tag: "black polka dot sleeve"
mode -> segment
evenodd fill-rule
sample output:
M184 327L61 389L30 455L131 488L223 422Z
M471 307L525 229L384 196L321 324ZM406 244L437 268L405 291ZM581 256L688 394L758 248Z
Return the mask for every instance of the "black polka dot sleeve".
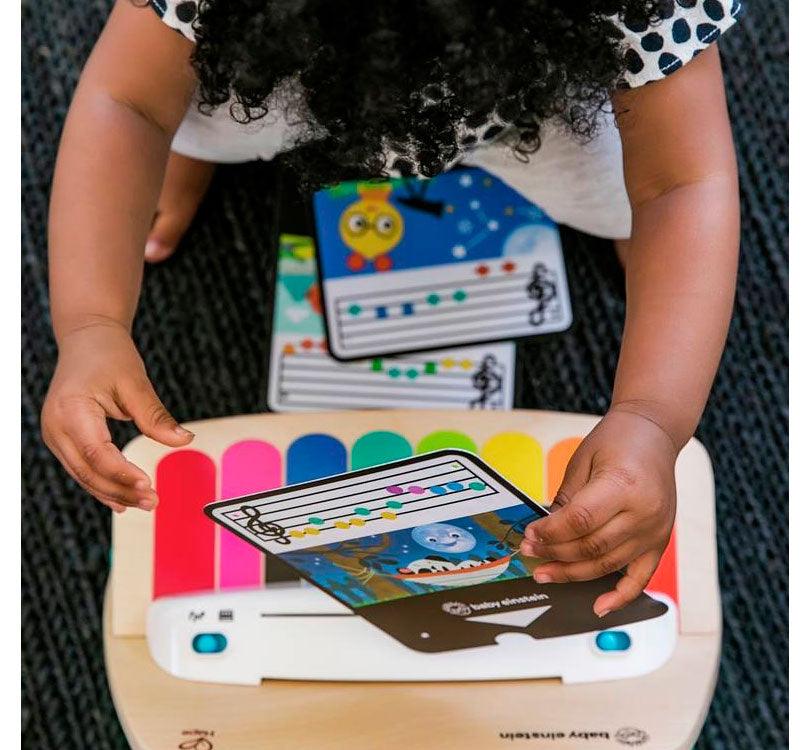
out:
M197 0L149 0L149 4L166 24L182 34L191 41L195 41L195 36L192 25L197 13Z
M649 25L644 19L635 19L628 15L621 19L615 17L615 22L624 35L626 71L622 86L633 88L661 79L677 70L718 39L720 35L733 25L742 11L742 0L668 0L660 5L661 20Z

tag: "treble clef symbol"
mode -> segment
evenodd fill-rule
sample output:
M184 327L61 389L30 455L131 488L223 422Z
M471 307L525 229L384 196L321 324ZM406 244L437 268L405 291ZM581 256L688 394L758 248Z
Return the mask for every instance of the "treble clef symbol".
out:
M273 522L261 520L261 514L257 508L250 506L242 506L241 510L249 520L247 522L246 529L264 541L273 541L285 545L290 544L290 539L286 534L284 528Z
M529 323L533 326L539 326L545 321L547 309L550 303L557 298L557 288L550 271L543 263L538 263L533 267L531 280L527 286L526 291L529 299L535 301L537 307L529 313Z

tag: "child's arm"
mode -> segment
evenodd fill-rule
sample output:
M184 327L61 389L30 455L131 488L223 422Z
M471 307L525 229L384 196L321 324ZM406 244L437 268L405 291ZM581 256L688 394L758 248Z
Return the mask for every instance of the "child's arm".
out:
M734 297L739 239L739 214L736 163L727 112L718 50L714 45L670 77L614 98L623 143L625 178L633 211L633 226L627 264L627 315L611 409L573 456L555 504L562 509L530 527L523 551L556 561L538 567L534 574L544 580L562 581L594 578L627 566L626 574L614 590L598 598L593 609L600 615L623 606L640 594L654 572L670 534L675 512L674 464L678 453L694 432L706 401L725 341Z
M141 284L144 245L156 206L172 136L186 110L196 83L189 61L191 43L161 23L155 13L128 0L119 0L82 74L64 128L54 176L49 225L49 261L52 322L59 350L58 364L42 413L42 434L49 447L82 486L116 511L126 506L154 507L157 499L144 472L126 461L111 441L106 418L133 419L142 432L163 443L177 447L190 441L191 434L179 428L157 398L129 334Z

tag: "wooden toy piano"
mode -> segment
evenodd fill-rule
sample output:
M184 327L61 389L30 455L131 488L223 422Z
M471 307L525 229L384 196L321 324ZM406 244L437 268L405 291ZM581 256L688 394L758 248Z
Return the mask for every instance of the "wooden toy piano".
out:
M711 464L703 447L693 439L683 451L677 463L678 511L673 538L647 592L671 604L672 621L632 632L633 647L626 653L599 653L590 640L582 658L595 668L585 675L545 664L533 670L519 663L520 642L505 644L501 662L495 655L437 666L398 645L382 644L318 590L302 588L255 549L213 524L201 511L206 503L449 447L475 452L525 493L542 503L554 495L572 452L598 419L583 415L529 411L505 412L364 411L327 414L242 416L189 424L196 437L192 448L174 451L142 437L127 446L126 455L153 476L162 502L153 514L131 511L114 518L112 572L105 604L105 650L109 681L121 722L132 746L140 750L175 748L206 750L268 748L499 748L513 741L530 740L529 747L577 748L639 746L672 750L690 748L700 730L713 692L719 656L721 623L714 540L714 496ZM224 668L228 659L199 657L188 646L194 633L213 630L227 634L245 662L260 661L261 685L246 686ZM240 630L245 612L256 610L263 630ZM296 638L309 638L310 648L296 647ZM341 659L329 657L340 643ZM652 659L638 659L646 648Z

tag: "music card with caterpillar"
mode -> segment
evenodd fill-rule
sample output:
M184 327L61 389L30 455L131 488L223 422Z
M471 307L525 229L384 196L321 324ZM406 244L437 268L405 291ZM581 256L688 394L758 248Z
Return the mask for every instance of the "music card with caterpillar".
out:
M205 506L206 513L216 522L293 568L297 573L406 646L420 651L439 652L494 644L499 633L520 632L537 639L591 632L661 616L668 608L645 594L623 610L598 619L591 609L596 597L614 587L619 574L583 583L540 585L530 576L539 561L520 554L519 549L526 526L547 513L472 453L453 449L438 451L365 469Z
M479 168L460 168L429 180L401 179L388 182L347 182L315 193L313 204L324 313L330 350L337 359L354 359L489 342L563 331L571 325L572 313L558 228L546 213L494 176Z

